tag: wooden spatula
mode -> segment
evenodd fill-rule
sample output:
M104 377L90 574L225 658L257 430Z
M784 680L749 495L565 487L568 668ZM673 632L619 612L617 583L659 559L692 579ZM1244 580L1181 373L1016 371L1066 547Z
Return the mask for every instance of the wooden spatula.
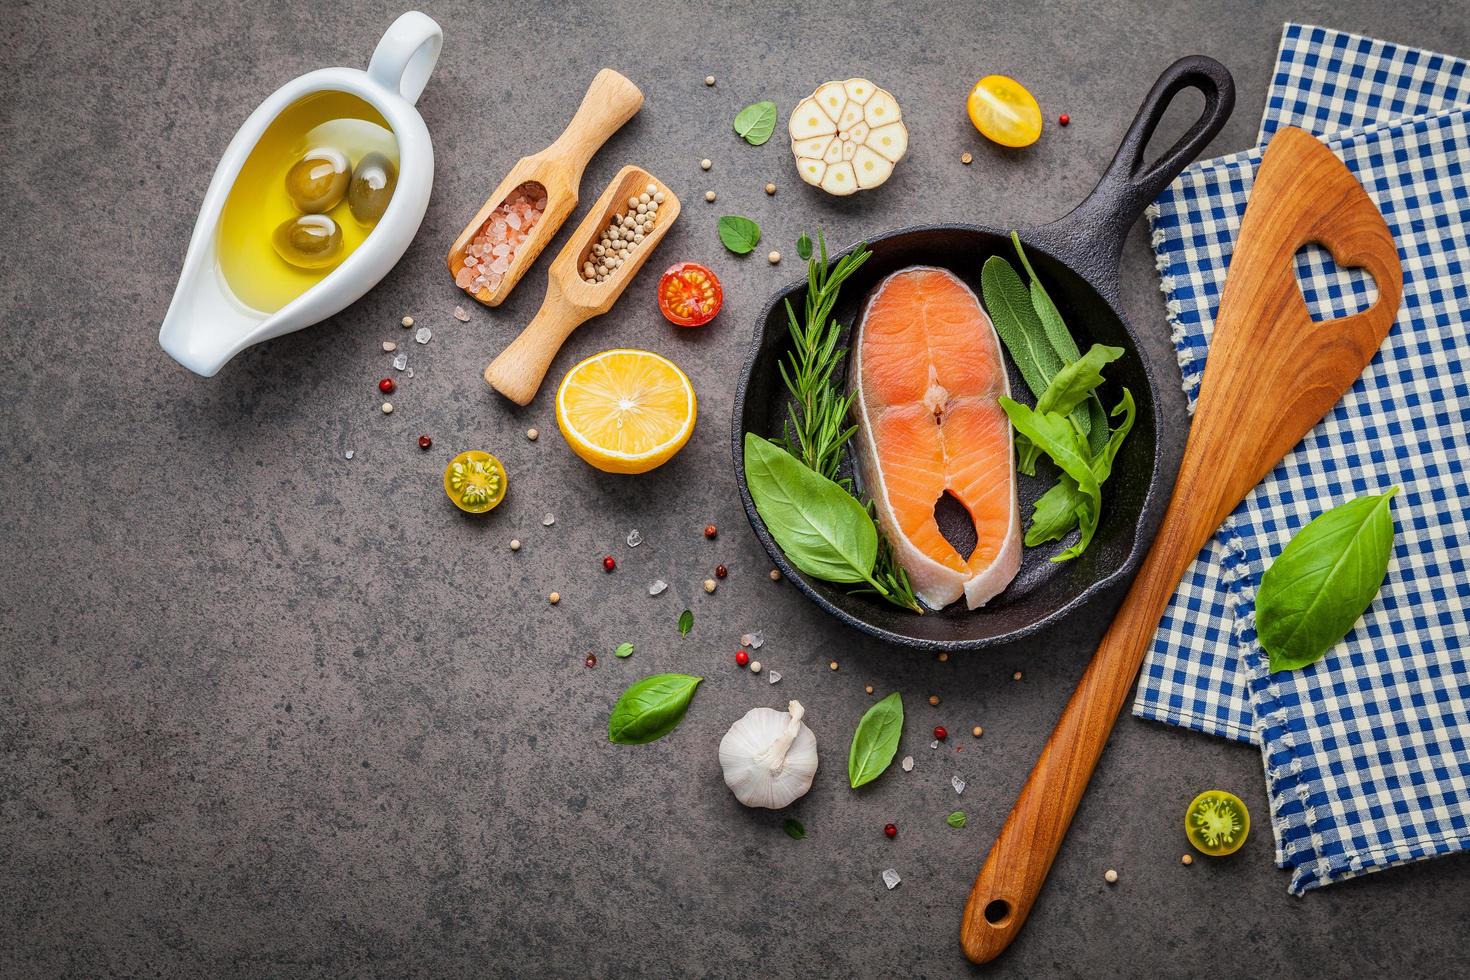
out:
M594 78L572 120L554 143L539 152L518 161L453 243L447 259L450 276L456 276L464 265L465 252L492 212L520 186L531 182L544 188L547 203L544 212L515 253L497 288L493 292L483 288L470 295L491 308L501 304L578 205L580 180L590 159L605 142L642 107L643 95L635 84L615 70L604 68Z
M1025 922L1067 830L1169 600L1188 565L1245 495L1290 451L1355 382L1390 329L1401 303L1402 275L1396 248L1380 213L1350 172L1325 146L1301 129L1287 128L1275 135L1260 165L1230 266L1192 424L1174 491L1157 536L1123 604L1066 707L976 879L963 918L960 942L972 962L988 962L1005 950ZM1323 323L1312 322L1293 272L1293 256L1303 244L1325 245L1340 267L1365 267L1375 279L1379 298L1367 311Z
M568 239L550 267L546 292L541 308L530 323L484 370L486 382L519 405L527 405L534 397L546 373L564 341L579 325L611 308L678 217L681 204L673 191L646 171L630 164L620 171ZM601 233L615 215L621 213L628 198L646 190L650 185L665 195L652 230L631 251L629 257L603 282L588 281L580 273Z

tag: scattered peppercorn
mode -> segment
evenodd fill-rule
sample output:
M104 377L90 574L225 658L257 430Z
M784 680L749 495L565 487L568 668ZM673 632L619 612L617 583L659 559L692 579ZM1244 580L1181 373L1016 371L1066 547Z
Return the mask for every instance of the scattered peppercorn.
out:
M553 605L558 604L561 598L558 592L552 592L549 596L549 602Z
M966 152L962 154L961 160L962 164L967 165L971 164L973 160L972 153Z
M768 575L773 582L780 581L782 576L778 569L771 569Z
M942 726L936 726L933 731L934 739L938 741L945 741L948 734L946 728Z
M946 662L949 658L949 654L946 652L942 652L937 655L938 662Z
M1062 126L1068 126L1070 122L1070 118L1069 115L1064 113L1058 116L1058 123Z
M717 535L717 527L713 524L709 524L704 529L703 534L706 539L714 539Z
M536 441L539 437L539 431L535 428L529 428L526 432L526 438L531 441Z
M414 324L414 318L411 316L404 316L401 320L402 327L407 328L411 328Z
M716 578L723 579L727 577L728 573L728 570L724 563L716 566L715 570L714 570Z
M709 171L712 167L712 161L707 158L700 160L700 166L702 170Z
M1182 865L1188 866L1193 864L1193 859L1192 855L1185 853L1187 854L1182 855L1180 861Z
M380 380L378 384L379 390L386 394L391 394L396 388L396 384L392 378L385 377Z
M1118 879L1118 872L1113 869L1107 869L1104 875L1105 881L1110 884L1116 883Z
M715 76L711 75L707 75L704 80L704 84L707 86L714 86L716 82Z
M940 700L937 695L931 695L928 699L928 703L932 706L937 706Z
M834 660L829 662L829 670L835 671L839 669L839 666L837 661Z
M519 551L521 547L521 543L519 539L511 539L509 546L512 551Z
M735 656L735 660L738 666L745 667L749 662L749 655L745 650L741 649L736 652Z
M381 410L383 414L390 414L393 412L394 408L391 402L384 402L381 406Z
M616 561L614 557L609 554L602 559L602 564L605 571L609 573L613 572L616 568Z
M703 583L704 592L711 594L717 589L717 582L713 579L706 579Z
M432 438L426 434L418 437L417 443L420 449L427 451L432 447Z
M865 685L865 694L872 695L874 691L874 687L871 685Z
M1013 681L1021 681L1023 676L1021 671L1017 671L1013 673Z
M896 838L898 833L898 829L896 825L892 823L887 823L884 828L884 833L889 839Z
M597 658L594 652L588 652L583 663L588 668L592 668L596 666L597 662Z
M750 672L757 674L761 673L762 666L759 661L752 661L749 666Z
M777 190L776 184L772 183L767 183L764 188L767 195L774 195Z
M972 727L972 736L978 738L982 736L983 732L983 728L977 725Z
M781 253L774 250L768 253L768 262L773 265L778 264L781 260Z
M717 200L717 193L713 190L707 190L704 197L707 202L712 203Z

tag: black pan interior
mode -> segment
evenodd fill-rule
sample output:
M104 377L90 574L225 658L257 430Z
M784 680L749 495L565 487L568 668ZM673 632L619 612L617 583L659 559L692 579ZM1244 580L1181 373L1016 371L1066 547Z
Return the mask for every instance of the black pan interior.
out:
M806 577L789 565L760 520L746 486L741 447L744 431L778 437L787 413L787 398L777 365L790 349L783 299L801 311L805 297L804 281L777 295L767 307L738 392L735 440L736 466L747 512L760 539L785 574L828 611L851 626L892 642L933 650L973 649L1019 638L1051 622L1133 568L1137 561L1146 507L1155 475L1157 440L1155 402L1150 376L1122 317L1089 283L1038 246L1028 246L1028 256L1083 350L1095 342L1122 347L1127 353L1106 369L1107 382L1100 392L1105 406L1113 408L1126 385L1137 405L1137 418L1104 489L1104 511L1094 542L1080 558L1060 564L1048 559L1072 540L1024 549L1021 570L1009 587L982 609L970 612L962 600L945 610L916 615L869 596ZM840 322L851 328L870 289L886 275L914 264L949 268L980 295L979 272L985 258L996 254L1015 259L1009 236L972 226L950 226L894 232L869 245L874 254L844 287L835 314ZM1035 478L1020 476L1019 495L1023 528L1028 525L1033 501L1056 479L1056 469L1044 458ZM1012 398L1032 404L1035 400L1007 356Z

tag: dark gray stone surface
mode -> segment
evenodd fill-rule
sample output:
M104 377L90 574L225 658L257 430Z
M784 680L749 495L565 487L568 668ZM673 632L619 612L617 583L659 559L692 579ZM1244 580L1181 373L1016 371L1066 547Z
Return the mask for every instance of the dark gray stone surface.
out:
M838 243L904 224L963 217L1006 226L1051 219L1088 191L1155 74L1179 54L1202 51L1227 63L1239 81L1239 105L1215 152L1253 142L1282 21L1289 16L1466 55L1470 33L1461 3L881 4L724 3L707 10L646 0L595 5L432 3L446 49L420 106L437 144L437 185L425 224L403 262L366 298L330 322L246 352L210 381L186 373L155 344L205 183L234 128L279 83L327 63L362 64L398 8L388 4L4 4L0 32L7 82L0 94L0 304L8 361L0 422L0 855L0 975L11 976L896 976L1463 976L1470 876L1459 858L1402 868L1293 900L1273 863L1260 763L1254 750L1123 717L1030 924L990 971L970 971L956 944L957 920L974 873L1111 611L1104 601L1037 642L939 663L841 630L778 583L740 513L727 449L734 371L766 295L800 271L791 241L818 224ZM451 239L510 164L553 139L600 66L617 66L645 88L646 108L589 166L585 202L626 162L645 164L684 195L686 212L620 307L574 336L553 372L609 345L649 346L678 360L699 388L701 422L687 450L656 474L627 480L592 472L562 444L547 395L517 411L483 386L482 366L535 311L548 255L506 305L460 324L442 258ZM910 156L883 190L835 202L799 183L781 138L751 149L727 130L737 108L767 96L786 108L822 80L861 73L895 91L914 135ZM747 708L803 700L823 756L814 791L792 809L811 837L788 840L781 815L743 810L722 785L715 755L719 736ZM969 83L992 70L1024 77L1047 110L1073 119L1024 153L999 153L976 136L962 110ZM670 668L708 677L678 732L646 748L607 744L606 711L631 679ZM869 684L905 692L915 769L849 792L842 763ZM1209 785L1239 791L1259 825L1238 857L1181 868L1183 806ZM725 281L725 312L702 332L674 332L653 309L653 274L679 258L711 262ZM495 450L511 468L511 498L488 519L468 520L448 506L438 485L446 457L467 446ZM1167 376L1173 361L1142 226L1126 247L1124 308L1152 334L1147 353ZM406 312L436 331L383 417L375 387ZM723 254L713 224L726 212L748 213L790 257L777 268ZM775 688L731 665L738 634L754 627L768 637L759 659L785 675ZM966 777L967 830L948 829L952 773ZM926 748L933 724L947 724L963 754ZM1183 443L1182 399L1170 390L1172 459ZM732 571L713 597L698 587L717 561ZM681 642L674 621L687 604L697 625ZM892 866L904 884L885 892L878 872ZM639 647L626 662L610 656L622 639ZM672 583L658 599L643 591L654 576Z

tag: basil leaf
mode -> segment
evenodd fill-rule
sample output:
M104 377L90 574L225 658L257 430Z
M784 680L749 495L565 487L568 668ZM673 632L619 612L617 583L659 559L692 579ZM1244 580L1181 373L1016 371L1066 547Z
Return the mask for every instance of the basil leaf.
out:
M770 101L760 101L743 109L734 117L733 126L736 133L746 140L749 144L758 146L763 144L769 140L774 130L777 117L777 105Z
M869 708L860 721L852 740L849 757L849 779L851 787L855 789L874 780L886 770L897 751L904 718L900 693L895 691Z
M993 255L983 264L981 278L983 301L996 330L1033 394L1038 398L1045 391L1051 379L1062 366L1045 335L1044 329L1031 303L1028 291L1009 261Z
M804 261L810 260L812 253L812 245L811 240L806 233L802 233L797 240L797 248L798 256Z
M1075 359L1060 369L1038 399L1035 410L1039 412L1053 412L1071 416L1086 437L1092 429L1086 408L1079 408L1103 381L1102 368L1123 355L1123 348L1094 344L1086 354ZM1041 450L1028 440L1024 440L1024 445L1018 445L1018 467L1023 474L1034 475L1035 462ZM1101 447L1093 448L1089 439L1089 450L1094 456ZM1104 418L1103 427L1106 432L1106 422Z
M739 255L747 254L753 250L760 241L761 235L759 226L753 221L742 216L726 215L719 219L717 229L721 241L730 252Z
M692 628L694 620L693 615L691 610L685 609L680 615L678 622L678 627L681 637L687 636Z
M618 658L626 658L634 653L634 645L630 642L622 642L615 650L615 656Z
M1263 575L1256 600L1256 631L1261 645L1269 652L1271 672L1296 669L1312 664L1349 633L1372 602L1385 577L1393 546L1394 530L1391 501L1400 488L1395 487L1383 495L1361 497L1324 512L1298 531Z
M796 840L805 839L807 835L803 824L798 820L792 818L785 820L784 829L788 836Z
M644 744L657 740L672 731L683 718L701 677L670 673L650 676L637 681L625 690L616 703L609 718L609 741L619 744Z
M954 811L945 819L949 826L956 829L963 829L967 823L967 816L964 811Z
M803 572L828 582L843 583L870 582L877 555L877 530L866 508L836 483L816 473L774 444L752 433L746 433L744 454L747 483L761 518L790 561Z

